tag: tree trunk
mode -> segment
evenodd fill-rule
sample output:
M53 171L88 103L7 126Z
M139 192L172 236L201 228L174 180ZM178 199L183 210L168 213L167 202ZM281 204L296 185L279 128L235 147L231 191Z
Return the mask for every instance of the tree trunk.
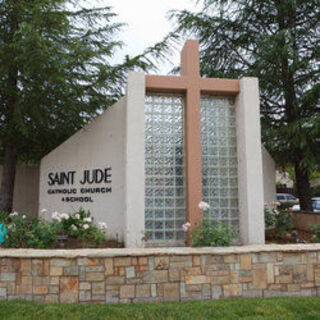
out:
M312 199L311 189L309 181L309 174L306 169L302 169L299 164L299 162L295 162L295 171L297 188L300 205L300 209L304 211L313 211L312 202L311 197Z
M7 141L4 146L4 158L2 178L0 192L0 211L11 212L13 204L13 199L14 185L16 170L17 156L14 147L13 143L11 141Z

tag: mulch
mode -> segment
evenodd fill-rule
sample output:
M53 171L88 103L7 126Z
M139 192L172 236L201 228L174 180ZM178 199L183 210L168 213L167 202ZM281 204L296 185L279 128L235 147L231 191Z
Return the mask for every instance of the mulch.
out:
M294 229L284 234L283 234L279 232L275 229L269 229L271 230L266 230L266 244L283 244L304 243L312 243L313 232L296 229Z

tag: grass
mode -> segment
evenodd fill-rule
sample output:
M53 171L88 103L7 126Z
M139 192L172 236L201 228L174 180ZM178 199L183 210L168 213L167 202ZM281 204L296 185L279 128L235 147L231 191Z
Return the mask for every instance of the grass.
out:
M141 304L115 305L109 305L61 304L50 304L19 301L0 301L0 319L11 320L24 320L35 319L39 320L56 319L62 320L85 319L95 320L104 319L126 320L143 319L159 320L163 319L172 320L192 320L213 319L215 320L226 319L273 320L282 319L289 320L293 319L298 320L320 319L320 298L313 297L311 298L277 298L267 299L233 300L209 301L178 303L163 303Z

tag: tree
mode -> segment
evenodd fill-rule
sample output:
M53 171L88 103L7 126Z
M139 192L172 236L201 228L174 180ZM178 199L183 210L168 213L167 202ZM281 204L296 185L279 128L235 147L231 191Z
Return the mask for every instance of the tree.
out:
M127 57L123 63L113 66L110 61L115 51L123 45L115 39L115 34L123 25L113 22L115 15L109 7L90 9L77 5L77 1L65 0L0 0L0 159L3 163L3 174L0 192L0 210L11 211L16 165L18 161L30 162L38 160L81 127L89 120L111 104L121 95L128 70L136 68L145 70L152 63L146 56L147 52L134 58Z
M309 181L310 173L320 165L320 112L319 97L320 93L319 74L319 58L320 52L319 21L320 9L318 0L267 0L263 1L245 0L203 0L204 8L201 13L193 13L185 10L173 12L170 17L178 22L178 26L173 35L194 35L199 39L201 47L201 74L208 77L219 77L238 78L244 76L255 76L259 78L260 86L262 134L264 142L278 163L283 166L287 165L295 168L296 183L302 210L312 210L310 185Z

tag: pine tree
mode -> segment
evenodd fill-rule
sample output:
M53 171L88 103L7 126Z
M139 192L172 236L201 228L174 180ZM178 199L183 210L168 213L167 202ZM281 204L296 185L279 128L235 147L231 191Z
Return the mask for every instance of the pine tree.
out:
M3 173L0 194L0 210L11 211L16 165L18 161L29 162L38 160L81 127L89 120L115 101L121 94L128 70L136 68L145 70L151 62L143 55L131 58L127 57L122 64L112 65L111 60L115 50L120 49L122 45L116 38L116 34L123 25L113 22L115 15L109 7L99 8L85 8L77 5L78 1L62 0L0 0L0 158L3 164Z
M296 184L302 210L312 210L310 185L309 181L310 173L320 165L320 107L319 102L320 90L319 75L320 35L319 28L320 8L318 0L267 0L263 1L245 0L203 0L204 8L202 12L196 13L185 11L172 12L171 17L177 21L178 26L173 35L194 35L199 39L201 47L201 72L203 76L216 77L239 78L243 76L254 76L259 78L260 88L262 131L263 141L281 167L286 165L295 167Z

